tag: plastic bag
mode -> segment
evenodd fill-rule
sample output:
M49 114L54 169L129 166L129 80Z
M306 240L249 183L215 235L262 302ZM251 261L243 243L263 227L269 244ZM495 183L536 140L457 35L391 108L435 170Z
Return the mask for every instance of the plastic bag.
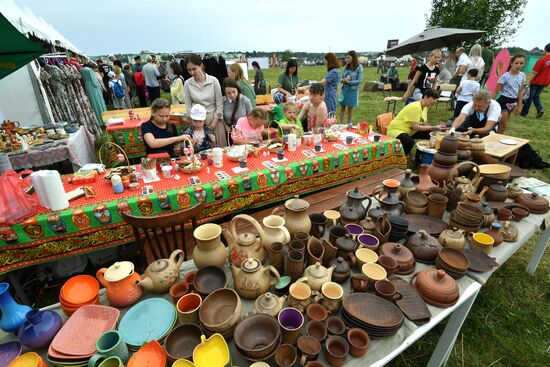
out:
M23 190L31 184L30 177L22 180L18 173L9 170L4 172L0 176L0 225L12 225L22 220L35 214L38 205L37 198L26 194Z

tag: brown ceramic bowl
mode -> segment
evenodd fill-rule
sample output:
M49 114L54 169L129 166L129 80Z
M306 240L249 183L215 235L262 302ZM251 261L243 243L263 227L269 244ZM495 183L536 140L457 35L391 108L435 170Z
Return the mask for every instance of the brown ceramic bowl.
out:
M306 307L306 312L309 320L324 321L330 316L331 312L324 307L323 305L317 303L313 303Z
M378 264L382 266L386 271L388 275L388 276L399 270L399 265L397 261L392 257L387 255L380 255L378 259Z
M427 205L423 207L418 207L410 206L409 204L405 203L404 206L405 213L410 214L418 214L422 215L427 213Z
M223 288L227 286L227 278L225 273L222 269L215 266L208 266L198 270L194 277L193 284L196 291L203 296L207 296L214 291L218 289Z
M441 263L446 267L455 272L463 272L467 270L469 266L469 261L462 251L451 248L444 248L439 251L438 258Z
M277 319L268 315L259 313L247 317L240 322L235 329L234 334L234 339L236 347L247 357L256 360L262 359L270 355L278 345L278 341L281 333Z
M451 166L455 165L458 159L458 155L456 153L452 153L436 152L434 156L434 159L438 164L446 166Z
M221 332L230 328L237 323L240 317L241 309L241 301L239 295L232 288L223 288L215 291L205 298L199 310L199 319L204 326L211 331L216 332Z
M328 332L333 335L341 335L345 332L346 328L344 321L339 317L337 316L331 316L326 320L326 324Z
M521 220L529 215L529 212L523 209L519 208L512 208L511 210L512 212L513 220L517 222L521 221Z
M510 219L511 216L512 218L512 212L510 209L504 208L498 208L498 210L497 219L501 221L506 221Z
M321 342L325 340L328 334L328 331L326 326L323 322L314 320L310 320L306 325L306 334L315 338Z
M203 332L199 325L189 323L187 324L183 324L178 326L171 331L165 339L164 346L169 362L173 362L178 359L191 359L195 347L201 343L201 336Z
M457 204L456 214L458 214L458 219L464 219L468 221L469 222L476 222L483 218L483 211L479 208L469 205L468 205L461 202Z
M416 190L412 190L407 193L405 200L404 201L404 202L411 207L422 208L427 206L428 204L428 200L427 196L423 193Z

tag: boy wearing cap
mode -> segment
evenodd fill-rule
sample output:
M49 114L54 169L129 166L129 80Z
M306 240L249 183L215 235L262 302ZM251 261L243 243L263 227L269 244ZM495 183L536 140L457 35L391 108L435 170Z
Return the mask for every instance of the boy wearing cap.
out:
M390 69L388 69L387 74L388 82L392 84L392 89L397 91L398 89L399 91L399 78L398 71L396 68L395 62L390 64Z
M194 104L190 112L190 117L192 120L192 126L187 128L184 132L184 135L188 136L193 142L193 148L195 153L209 149L211 149L216 143L214 134L211 128L205 126L206 115L206 111L205 107L199 104Z

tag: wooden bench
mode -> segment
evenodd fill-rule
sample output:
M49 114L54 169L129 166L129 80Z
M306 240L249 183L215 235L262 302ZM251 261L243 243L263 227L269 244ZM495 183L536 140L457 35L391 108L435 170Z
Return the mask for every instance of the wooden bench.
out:
M123 109L121 110L114 110L106 111L102 112L102 118L104 122L111 118L125 118L125 119L129 118L128 111L131 111L128 109ZM150 107L144 107L142 108L136 108L132 109L134 113L140 116L140 118L149 118L151 113ZM185 104L172 104L171 107L171 112L186 113L186 108Z

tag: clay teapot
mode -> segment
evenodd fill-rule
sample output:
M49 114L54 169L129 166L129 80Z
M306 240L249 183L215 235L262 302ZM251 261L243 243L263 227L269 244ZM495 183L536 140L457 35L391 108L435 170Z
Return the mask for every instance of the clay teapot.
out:
M328 269L319 262L315 264L311 265L306 268L303 274L303 277L297 280L306 282L312 290L319 291L324 283L331 281L332 276L335 266L336 265L331 265Z
M395 193L389 192L387 196L383 198L379 199L382 211L387 213L391 216L400 216L404 211L404 203L398 199Z
M280 273L272 266L268 266L264 267L258 259L250 258L243 261L240 268L231 263L231 267L234 283L234 288L241 297L248 299L254 299L269 290L270 286L275 285L280 281Z
M127 261L122 261L115 263L108 268L102 268L97 271L96 277L102 286L106 288L106 295L109 303L116 307L126 307L132 305L142 297L143 289L135 283L140 280L139 274L134 271L134 263Z
M433 237L424 230L419 230L418 232L409 237L405 243L405 246L410 249L414 256L416 260L423 262L434 262L439 252L442 247L436 238Z
M279 297L269 292L259 296L256 300L254 306L254 313L261 313L276 317L277 315L283 307L284 303L288 296L286 295Z
M278 207L273 210L271 214L280 215L285 217L285 226L288 230L292 238L296 232L300 232L309 233L311 228L311 220L307 214L307 210L310 205L306 200L301 199L296 195L295 197L286 201L284 205L285 209Z
M447 229L440 233L439 238L438 237L439 242L443 247L456 249L460 250L464 248L465 244L465 239L463 231L456 228Z
M237 266L240 266L242 262L249 258L254 258L259 259L262 263L264 262L266 253L261 239L265 237L264 232L259 223L251 216L244 214L239 214L232 218L229 225L229 229L224 229L223 233L230 249L229 256L229 261ZM237 234L236 229L236 223L240 220L250 223L261 236L257 238L255 234L246 232L246 233Z
M518 229L516 225L508 221L505 221L500 231L503 237L503 240L507 242L514 242L517 240L518 236Z
M138 280L136 283L146 290L156 293L166 293L169 289L179 278L179 270L184 258L184 252L178 248L170 255L169 259L160 259L153 262L147 267L141 280Z
M508 198L513 199L523 194L523 190L515 181L512 185L507 188L508 194Z
M262 223L264 227L263 230L262 242L264 247L268 252L272 244L277 242L279 243L286 244L290 241L291 237L289 232L285 225L286 221L283 217L276 215L270 215L263 218Z
M367 196L363 193L356 187L354 191L350 191L346 192L347 198L346 202L340 207L341 220L342 224L357 223L365 217L367 211L370 207L372 202L370 197ZM363 204L364 199L368 201L368 205L365 207Z
M452 169L450 175L451 185L456 188L460 188L463 196L470 194L475 194L481 180L480 170L478 165L472 162L462 162L456 166ZM472 170L475 170L475 174L473 179L463 176L455 177L460 169L468 165L472 165Z

